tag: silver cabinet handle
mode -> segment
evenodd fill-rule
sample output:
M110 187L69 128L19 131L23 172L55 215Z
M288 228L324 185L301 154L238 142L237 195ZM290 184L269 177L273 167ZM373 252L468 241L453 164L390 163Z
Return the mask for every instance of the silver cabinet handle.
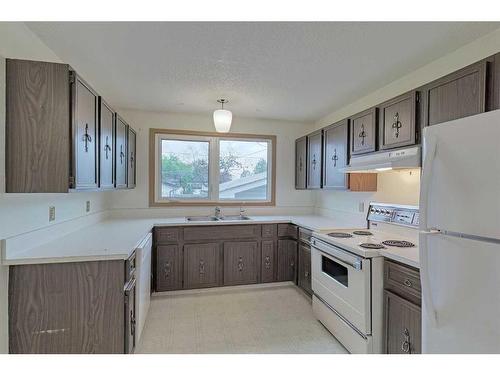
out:
M238 262L238 269L241 273L243 271L244 265L242 257L239 257Z
M169 261L168 260L165 264L164 271L164 275L165 279L169 278L171 271L171 265Z
M83 136L83 140L85 144L85 152L88 152L88 143L90 143L92 142L92 138L88 131L89 125L88 127L88 123L86 123L85 128L85 133Z
M205 264L203 259L202 258L199 262L199 272L200 276L203 276L205 273Z
M265 267L266 269L270 269L271 263L270 257L269 255L265 257Z
M409 331L406 327L403 333L404 337L404 340L402 344L401 349L404 353L409 353L410 351L410 338Z
M412 285L411 281L409 279L405 279L404 281L404 285L408 287L411 287Z

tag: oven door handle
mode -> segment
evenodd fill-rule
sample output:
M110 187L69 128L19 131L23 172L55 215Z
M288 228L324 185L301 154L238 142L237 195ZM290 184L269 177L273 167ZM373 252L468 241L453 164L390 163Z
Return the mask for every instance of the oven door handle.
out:
M362 270L362 258L357 257L353 255L349 254L344 251L339 249L332 245L327 244L314 238L313 237L312 241L312 246L326 255L330 256L335 259L341 261L357 270Z

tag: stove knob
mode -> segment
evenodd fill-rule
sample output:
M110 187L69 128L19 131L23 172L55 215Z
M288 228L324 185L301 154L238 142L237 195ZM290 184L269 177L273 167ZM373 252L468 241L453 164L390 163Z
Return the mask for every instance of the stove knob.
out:
M380 214L381 211L378 209L376 209L376 213L379 214Z

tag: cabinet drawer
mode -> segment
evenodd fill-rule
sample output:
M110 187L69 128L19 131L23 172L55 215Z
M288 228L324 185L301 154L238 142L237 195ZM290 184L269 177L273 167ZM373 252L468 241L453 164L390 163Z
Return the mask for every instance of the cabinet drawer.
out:
M177 242L181 239L181 228L157 228L156 231L156 242L159 244Z
M419 271L393 262L385 261L384 268L384 286L385 288L418 305L421 305L421 286L420 282Z
M289 237L295 239L297 239L298 234L297 233L297 226L292 224L278 224L278 236L281 237Z
M299 240L302 242L308 244L306 245L310 245L312 235L312 231L308 229L300 227L299 226L298 232Z
M210 240L225 239L231 239L250 238L259 237L260 233L260 226L256 225L225 225L221 226L210 226L188 227L184 228L184 241L197 240L202 240L206 239Z
M266 224L262 225L262 237L265 238L272 238L277 236L277 225L275 224Z

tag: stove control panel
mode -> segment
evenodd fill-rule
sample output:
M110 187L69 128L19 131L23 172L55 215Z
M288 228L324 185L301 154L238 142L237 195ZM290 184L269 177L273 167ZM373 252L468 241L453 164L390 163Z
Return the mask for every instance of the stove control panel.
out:
M393 223L407 226L418 227L419 223L419 216L418 207L414 206L389 205L372 203L369 208L367 218L368 221Z

